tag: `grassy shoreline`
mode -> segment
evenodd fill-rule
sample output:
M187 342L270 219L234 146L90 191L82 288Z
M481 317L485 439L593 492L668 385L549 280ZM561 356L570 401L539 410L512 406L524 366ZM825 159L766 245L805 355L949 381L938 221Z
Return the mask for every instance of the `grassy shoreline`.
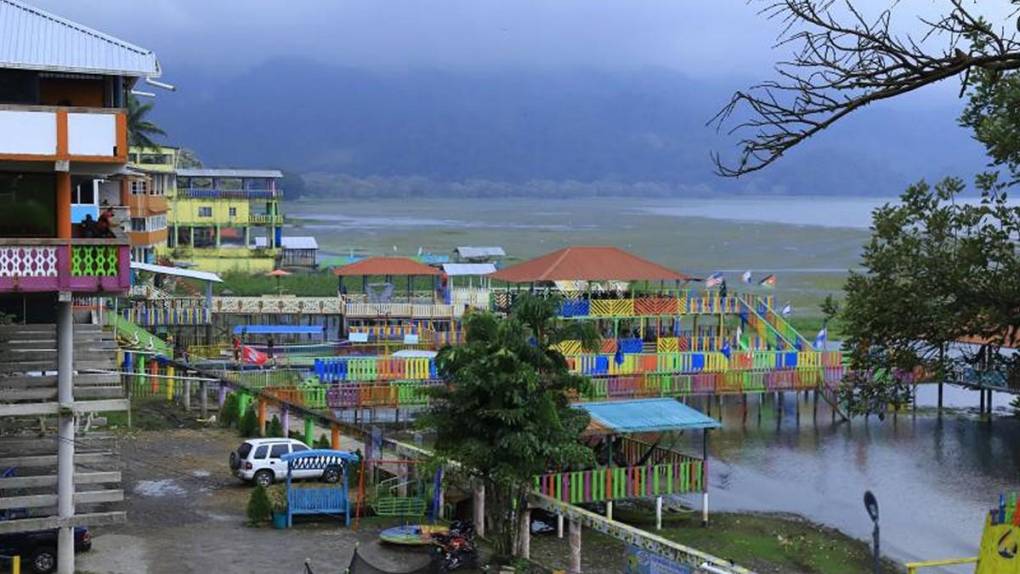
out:
M836 529L812 522L798 515L779 513L753 513L729 512L712 514L709 527L700 526L700 517L693 514L666 514L662 531L654 531L654 514L642 509L617 506L613 518L682 544L733 562L762 574L854 574L871 571L873 562L869 545ZM591 530L585 530L582 535L582 571L607 574L621 571L625 562L625 545L620 541ZM535 537L532 543L532 558L552 568L561 569L566 568L567 542L553 536ZM898 574L903 569L892 560L882 559L882 574Z

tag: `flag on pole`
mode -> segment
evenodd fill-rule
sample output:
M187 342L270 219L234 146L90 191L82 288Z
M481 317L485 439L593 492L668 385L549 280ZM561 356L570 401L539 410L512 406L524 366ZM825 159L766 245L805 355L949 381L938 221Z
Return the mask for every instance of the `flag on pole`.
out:
M742 275L742 279L743 283L748 284L750 284L752 279L752 274L751 270L746 270Z
M706 280L706 288L715 287L719 285L723 282L723 276L721 272L716 272L709 276Z
M780 313L783 317L787 317L791 315L793 310L790 302L787 302L782 309Z
M815 350L824 350L827 342L827 327L823 325L822 329L817 333L814 343Z
M244 345L242 347L242 354L243 362L263 366L268 360L268 355L259 351L253 347Z
M776 278L775 274L770 274L758 282L760 286L769 287L774 287L776 284Z
M728 340L724 340L723 344L720 350L723 355L729 360L731 356L731 348Z

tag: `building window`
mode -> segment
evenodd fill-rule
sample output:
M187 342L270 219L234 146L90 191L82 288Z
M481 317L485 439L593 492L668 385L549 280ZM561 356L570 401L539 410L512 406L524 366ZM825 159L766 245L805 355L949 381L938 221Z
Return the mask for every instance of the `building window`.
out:
M200 206L198 209L198 217L212 217L212 206Z
M146 231L146 223L145 218L131 218L131 230L137 232L141 232Z
M131 180L131 191L132 195L142 195L146 194L147 182L143 180Z
M235 207L230 207L229 210L229 216L232 217L236 217L237 215L237 208Z

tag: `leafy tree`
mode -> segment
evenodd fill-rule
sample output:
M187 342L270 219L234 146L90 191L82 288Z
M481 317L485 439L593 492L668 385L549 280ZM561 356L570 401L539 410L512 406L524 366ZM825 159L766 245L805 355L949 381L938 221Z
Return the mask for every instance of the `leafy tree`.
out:
M589 421L586 413L569 407L569 397L583 388L584 379L569 373L566 359L551 346L564 339L580 339L587 348L596 348L599 339L589 324L556 322L559 300L526 296L518 299L508 318L502 320L489 313L474 313L465 320L466 344L442 349L436 359L440 374L450 385L434 389L432 406L420 423L436 431L435 451L439 459L457 460L469 476L484 483L497 556L510 556L516 547L518 529L532 477L545 471L593 462L593 454L577 440Z
M740 135L738 159L728 162L715 155L717 172L726 176L739 176L765 168L793 148L872 103L898 97L948 79L959 78L964 89L986 90L988 106L980 106L974 111L1004 111L1002 89L1016 96L1009 83L1020 66L1020 42L1010 30L1016 30L1015 14L1001 8L1006 2L947 0L941 12L933 17L919 17L922 33L914 34L896 28L894 15L912 3L891 2L889 8L872 15L863 1L803 0L758 0L763 15L782 24L778 42L791 57L775 64L776 78L737 92L713 120L719 127L729 124L731 133ZM995 4L999 14L1008 15L1000 21L988 21L980 10ZM1012 116L1020 114L1014 106Z
M128 95L127 124L129 145L138 147L153 148L158 146L152 139L153 136L166 136L165 132L147 118L153 107L153 103L142 103L133 95Z
M900 204L883 206L873 213L873 235L864 248L861 272L851 272L846 285L847 296L842 310L828 304L829 314L840 314L854 374L842 392L855 413L875 412L888 404L905 402L911 381L918 376L950 379L966 368L1004 370L1013 378L1020 372L1020 359L998 355L1000 347L1011 342L1020 325L1020 261L1015 245L1020 235L1020 208L1009 205L1005 194L985 187L979 203L955 201L965 187L959 179L947 179L932 187L923 182L913 185L902 195ZM972 337L984 343L975 352L956 343Z
M199 168L203 167L203 164L194 150L183 147L179 149L177 162L179 168Z

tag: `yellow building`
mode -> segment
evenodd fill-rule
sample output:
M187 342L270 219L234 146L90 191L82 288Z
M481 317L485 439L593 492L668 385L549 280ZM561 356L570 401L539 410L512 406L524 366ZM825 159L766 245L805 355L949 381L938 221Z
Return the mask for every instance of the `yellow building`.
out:
M168 219L169 234L166 251L175 261L190 263L196 268L215 272L242 271L256 273L272 271L281 243L283 217L278 206L283 192L276 186L283 174L277 170L200 169L177 169L177 184L170 197L170 209Z

